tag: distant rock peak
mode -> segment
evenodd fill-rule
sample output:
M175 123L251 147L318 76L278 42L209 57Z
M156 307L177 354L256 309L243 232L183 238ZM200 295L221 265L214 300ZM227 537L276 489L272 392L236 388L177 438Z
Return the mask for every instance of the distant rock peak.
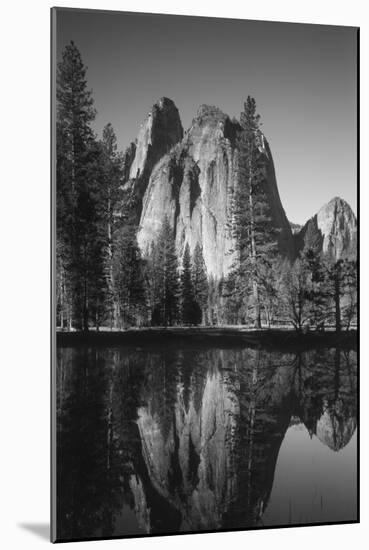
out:
M343 257L356 257L357 233L357 220L349 204L342 198L336 196L327 203L322 206L316 215L309 219L299 232L296 235L296 242L297 252L300 252L304 246L306 232L311 223L321 235L321 251L336 260Z
M324 206L335 204L341 204L346 206L350 208L349 204L343 199L341 197L337 196L335 196L325 205Z

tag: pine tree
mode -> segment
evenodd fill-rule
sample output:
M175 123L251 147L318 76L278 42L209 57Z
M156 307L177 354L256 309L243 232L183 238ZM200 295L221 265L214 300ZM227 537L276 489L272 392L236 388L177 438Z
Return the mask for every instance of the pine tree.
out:
M201 321L201 310L199 304L195 301L194 290L191 274L191 256L188 242L185 247L182 261L181 284L181 316L183 324L199 324Z
M325 281L324 264L322 260L321 250L322 246L322 235L316 224L316 220L310 220L308 224L306 232L304 236L304 245L300 255L301 261L303 264L308 278L307 297L310 302L311 312L311 317L310 321L318 328L323 329L329 307Z
M357 261L352 259L345 260L345 286L343 300L343 306L342 310L343 316L343 320L346 326L346 330L349 330L351 323L356 320L357 314Z
M266 191L265 168L265 158L263 146L263 137L260 130L260 117L256 112L256 104L254 99L248 96L240 120L241 129L237 141L237 147L239 152L237 185L234 196L232 210L232 233L235 243L236 261L234 267L237 283L234 292L244 294L252 294L254 325L261 328L260 279L260 271L262 266L269 266L277 251L277 231L274 226Z
M278 255L274 260L274 261L267 264L263 263L259 266L258 273L260 301L268 328L270 328L274 322L280 309L281 298L283 283L283 274L285 266L284 262Z
M74 326L88 330L90 316L91 302L95 293L91 287L93 281L101 267L98 249L100 243L96 232L97 206L95 192L97 188L96 178L99 155L91 125L96 115L91 92L87 89L86 72L80 53L72 41L64 50L61 61L58 66L57 81L57 181L56 185L57 203L57 247L58 253L57 264L60 270L58 277L62 290L59 294L61 303L68 304L62 314L66 318L66 324L70 327Z
M99 143L93 139L85 156L86 160L84 166L80 171L80 176L78 184L78 197L75 223L77 239L77 243L75 262L73 266L73 271L76 275L75 280L77 293L75 297L75 303L77 307L77 314L82 311L82 321L80 325L85 331L89 329L90 323L98 329L105 317L105 306L106 284L104 273L103 239L101 232L100 200L101 178L100 168L101 164L101 148Z
M322 248L323 239L321 231L318 228L316 220L316 216L308 222L304 237L303 253L310 251L315 255L319 255Z
M308 225L304 238L304 247L301 253L301 259L304 263L310 276L310 282L308 296L311 303L312 321L317 327L323 327L326 320L334 323L337 332L341 332L343 320L346 320L346 312L350 320L355 314L356 306L355 277L356 263L345 258L336 259L327 254L322 254L322 235L313 219Z
M224 300L224 315L226 324L238 325L245 324L246 320L246 313L248 309L247 305L248 299L248 291L240 292L240 289L244 286L242 281L240 279L240 271L234 269L229 274L224 281L222 287L222 296L218 298Z
M179 268L175 245L174 235L167 216L165 216L157 242L153 244L151 252L151 257L149 261L151 274L151 292L152 324L157 325L174 325L179 321L180 315L180 297Z
M206 315L208 304L209 286L205 263L204 261L201 244L197 243L194 250L191 267L191 277L193 288L194 298L201 310L201 314L202 324L205 324L206 320Z
M114 282L114 293L116 322L120 328L126 328L132 326L143 324L146 316L146 299L144 277L144 267L137 241L135 224L127 223L119 229L114 241L115 250L113 261L112 277Z
M124 210L122 193L120 189L123 173L122 155L118 152L116 136L112 126L109 122L103 129L103 135L101 143L102 151L102 162L101 169L102 175L99 195L101 234L103 242L104 270L106 290L105 301L105 306L109 323L111 327L116 326L118 322L118 311L119 307L117 291L114 275L114 256L117 245L117 239L119 239L119 231L123 224L130 222L126 212L123 216L121 211Z
M325 278L324 281L324 290L327 297L332 304L331 310L336 332L340 332L342 328L342 320L341 301L346 291L347 277L348 272L347 269L346 261L341 258L335 261L328 257L324 259Z

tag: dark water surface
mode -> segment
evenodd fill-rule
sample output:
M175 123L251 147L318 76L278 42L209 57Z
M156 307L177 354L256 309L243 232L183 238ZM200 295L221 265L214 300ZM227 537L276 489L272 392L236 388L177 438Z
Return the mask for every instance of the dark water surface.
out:
M58 349L57 400L57 530L59 539L89 538L139 534L180 532L356 520L357 444L356 432L357 416L357 352L331 348L298 353L289 353L241 348L236 349L204 348L187 345L157 349L153 347L68 347Z

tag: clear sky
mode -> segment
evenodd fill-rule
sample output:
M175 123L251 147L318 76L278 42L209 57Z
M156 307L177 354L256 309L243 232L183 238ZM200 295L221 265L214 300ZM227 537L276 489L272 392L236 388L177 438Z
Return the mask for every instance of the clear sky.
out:
M356 150L357 88L357 30L352 27L344 27L235 20L90 11L57 10L57 54L59 59L63 47L72 40L77 45L88 68L87 77L98 113L95 124L98 135L107 122L113 123L121 150L137 137L138 129L153 104L162 96L170 97L178 107L184 129L188 128L201 103L216 105L232 117L238 117L247 94L254 96L273 155L281 200L290 221L303 223L318 211L321 206L335 196L340 196L348 202L356 213L357 174Z

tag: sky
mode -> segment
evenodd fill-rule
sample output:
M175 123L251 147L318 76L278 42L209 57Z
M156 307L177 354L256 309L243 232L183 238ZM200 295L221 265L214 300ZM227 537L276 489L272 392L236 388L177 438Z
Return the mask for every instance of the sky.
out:
M119 148L123 151L136 137L140 126L153 104L162 96L170 97L178 107L184 129L189 127L199 106L204 103L217 106L230 116L238 118L248 94L255 98L264 133L271 147L282 204L290 221L302 224L333 197L339 196L347 201L356 213L357 175L357 28L208 18L59 9L57 13L57 59L61 57L62 50L72 39L80 51L87 70L88 87L92 89L97 113L94 127L99 136L104 125L111 121L116 131Z

